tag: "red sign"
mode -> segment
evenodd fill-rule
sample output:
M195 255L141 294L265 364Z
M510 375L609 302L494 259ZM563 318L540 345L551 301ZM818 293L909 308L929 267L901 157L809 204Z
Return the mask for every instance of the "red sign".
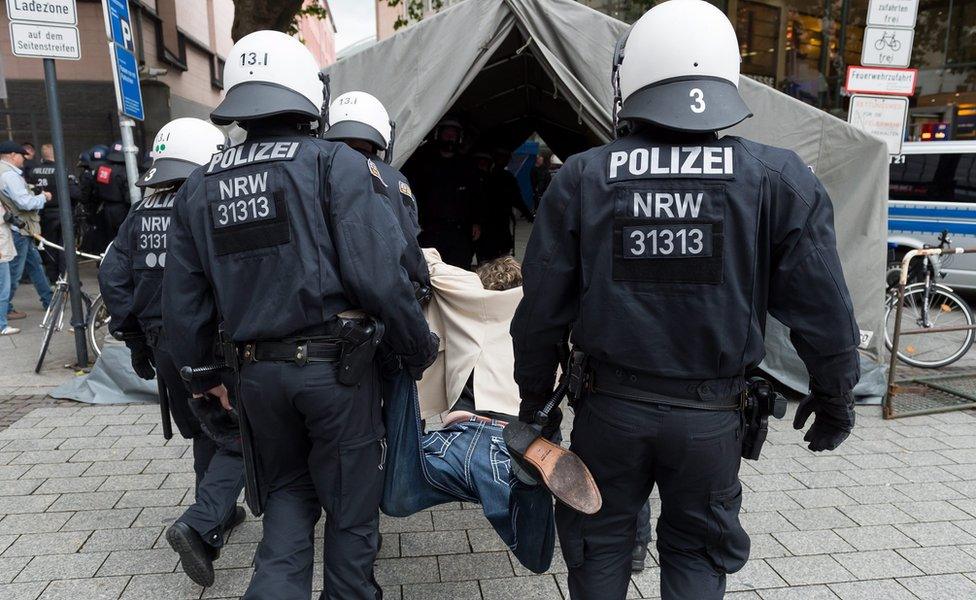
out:
M862 93L907 96L912 96L914 93L918 70L913 68L908 69L858 66L848 66L845 86L849 94Z

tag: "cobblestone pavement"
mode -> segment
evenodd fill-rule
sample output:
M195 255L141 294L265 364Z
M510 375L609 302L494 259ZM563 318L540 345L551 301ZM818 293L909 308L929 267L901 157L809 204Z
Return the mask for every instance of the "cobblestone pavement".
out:
M762 461L743 464L741 476L745 490L742 520L753 539L752 561L730 580L728 598L759 600L843 598L899 600L908 598L963 600L976 598L976 414L961 412L883 422L878 407L860 407L856 434L834 454L808 453L785 420L774 424ZM246 587L262 525L252 519L233 532L219 562L215 586L202 591L177 570L177 561L160 534L192 499L192 466L185 440L163 441L155 405L36 407L0 434L0 600L236 598ZM388 598L556 599L565 597L565 566L557 555L551 573L535 577L521 568L504 548L475 505L453 504L402 519L382 518L384 545L376 570ZM630 598L654 598L658 593L658 569L653 566L632 579ZM321 582L320 564L314 581Z

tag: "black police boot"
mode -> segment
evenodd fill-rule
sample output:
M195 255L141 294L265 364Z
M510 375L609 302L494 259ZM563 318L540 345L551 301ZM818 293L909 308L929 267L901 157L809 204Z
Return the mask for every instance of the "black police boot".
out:
M177 522L166 531L166 540L179 555L181 564L184 571L191 580L203 587L210 587L214 581L214 574L213 563L214 549L206 544L198 533L187 524L181 522Z
M635 546L632 553L632 565L631 563L632 572L642 572L645 568L646 558L648 553L648 549L646 545L638 542Z
M236 506L234 510L224 524L223 528L225 536L231 532L234 528L244 522L246 518L246 512L244 508L240 506Z

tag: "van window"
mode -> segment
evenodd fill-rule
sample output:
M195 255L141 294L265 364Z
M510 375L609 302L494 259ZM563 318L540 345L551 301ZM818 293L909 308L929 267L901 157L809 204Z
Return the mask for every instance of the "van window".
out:
M976 154L906 154L890 165L889 189L891 200L954 202L976 202Z

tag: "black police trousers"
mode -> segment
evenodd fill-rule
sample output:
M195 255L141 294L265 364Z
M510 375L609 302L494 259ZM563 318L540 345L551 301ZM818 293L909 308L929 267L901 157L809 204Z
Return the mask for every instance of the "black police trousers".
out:
M383 486L385 444L378 378L375 368L357 386L345 386L337 382L337 363L317 362L303 366L282 362L259 362L243 365L240 374L240 401L244 402L258 458L258 471L264 493L263 538L255 555L255 571L243 600L309 600L312 588L315 527L324 508L327 515L324 538L324 585L321 600L377 600L383 595L373 575L373 564L379 549L379 507Z
M663 600L717 600L723 598L727 574L741 569L749 555L749 539L739 522L742 489L738 477L743 423L739 412L686 409L654 403L626 400L588 392L577 404L570 445L591 471L601 491L604 505L596 515L586 516L557 503L556 522L563 554L569 570L569 589L572 600L623 600L627 594L637 517L655 484L659 486L662 505L657 527L657 545L661 566L661 595Z
M244 486L243 458L240 447L223 441L222 436L213 435L213 426L207 427L200 423L205 420L214 421L207 415L225 411L216 400L194 399L188 393L172 358L165 350L154 348L153 352L157 374L161 378L169 393L171 417L183 437L192 440L192 447L196 480L194 503L176 520L185 523L195 530L205 542L215 548L223 546L225 526L233 521L239 496Z
M46 207L41 216L41 231L44 238L53 243L62 246L62 240L61 221L57 205ZM65 271L64 257L62 252L53 248L46 247L42 254L45 272L50 282L55 283L61 273Z

